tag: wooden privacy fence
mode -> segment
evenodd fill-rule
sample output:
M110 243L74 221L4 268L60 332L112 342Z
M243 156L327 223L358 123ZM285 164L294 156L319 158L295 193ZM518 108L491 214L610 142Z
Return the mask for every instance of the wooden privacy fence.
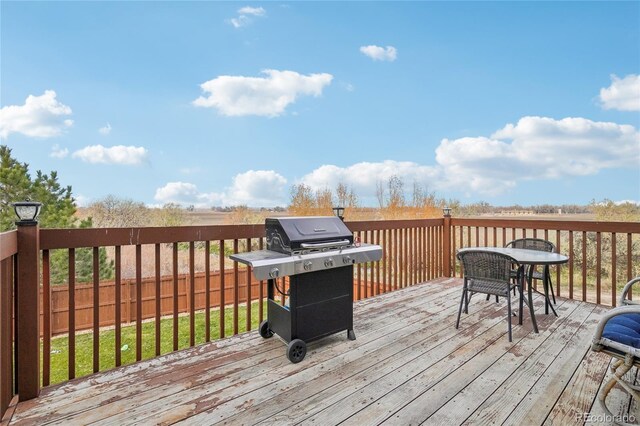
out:
M194 289L194 300L189 297L191 293L190 285L192 281L188 274L178 274L178 310L180 314L190 312L192 302L196 311L204 310L206 301L206 280L204 271L195 274L193 281ZM50 303L50 327L52 336L67 333L69 329L69 286L65 285L51 286ZM75 289L75 330L79 331L93 328L93 284L76 284ZM115 327L115 312L116 286L115 281L102 281L99 285L99 327ZM133 278L121 280L120 301L121 323L126 324L136 321L136 282ZM154 276L141 279L142 311L142 320L154 318L156 313L156 281ZM167 316L173 314L173 276L160 276L160 316ZM240 274L238 283L239 303L246 303L248 294L252 294L252 300L258 300L260 282L254 279L251 280L251 291L247 292L247 274ZM220 271L210 273L209 299L210 307L220 308ZM225 300L233 300L234 293L234 269L226 269L225 274ZM41 336L43 336L44 324L44 313L41 309Z

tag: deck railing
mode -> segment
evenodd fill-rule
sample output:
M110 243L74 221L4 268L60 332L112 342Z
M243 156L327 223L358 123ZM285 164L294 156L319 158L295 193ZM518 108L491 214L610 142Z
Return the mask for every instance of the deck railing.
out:
M0 412L4 411L12 396L17 393L25 400L38 394L39 387L199 344L252 329L265 317L266 286L264 282L245 285L253 281L250 269L229 260L228 254L264 248L264 225L230 225L189 227L91 229L39 229L35 227L21 227L16 231L0 235L0 338L2 345L0 352ZM570 263L553 271L558 295L614 305L618 287L629 277L640 274L640 223L475 219L462 219L446 217L437 219L353 222L346 223L360 242L381 244L384 258L377 262L357 265L354 269L354 299L359 300L440 277L461 276L460 266L455 257L456 249L468 246L501 246L511 239L532 236L552 240L560 253L572 254ZM12 331L16 329L16 363L12 364ZM104 268L112 268L112 277L100 278ZM68 330L65 336L53 338L54 330ZM15 371L16 388L10 380ZM13 314L13 291L17 312ZM287 279L281 279L280 285L286 287ZM283 295L279 302L288 303Z
M14 371L13 355L14 349L13 324L14 299L13 294L15 286L14 275L14 269L17 264L17 255L18 251L17 240L17 231L12 231L0 234L0 417L1 419L15 394L13 375Z
M567 265L552 268L552 277L556 294L564 297L616 307L618 292L627 281L640 274L640 222L595 222L583 221L475 219L451 218L451 241L452 249L449 253L453 267L452 274L462 276L461 268L455 257L456 250L463 247L482 246L503 246L512 239L528 237L545 239L554 243L557 252L569 255L569 261Z

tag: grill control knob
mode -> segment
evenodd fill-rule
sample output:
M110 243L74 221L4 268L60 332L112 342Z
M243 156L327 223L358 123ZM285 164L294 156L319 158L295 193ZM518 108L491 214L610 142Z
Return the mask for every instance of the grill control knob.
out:
M325 267L329 268L334 266L334 262L332 258L329 258L324 261L324 263Z
M308 271L312 270L313 264L311 261L305 261L303 265L303 269L306 271Z
M277 268L272 268L269 273L269 276L272 278L277 278L279 275L279 269Z
M350 256L347 256L343 257L343 263L346 264L351 264L352 262L352 258Z

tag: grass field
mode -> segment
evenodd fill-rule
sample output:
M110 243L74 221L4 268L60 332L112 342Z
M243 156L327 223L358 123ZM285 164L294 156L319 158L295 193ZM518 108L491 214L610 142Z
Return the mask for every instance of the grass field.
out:
M62 382L68 379L68 368L69 340L67 336L54 337L51 342L51 371L50 380L51 384ZM76 346L75 359L76 363L75 376L79 377L93 373L93 333L83 333L76 335ZM115 367L115 329L108 329L100 332L100 371L108 370ZM136 361L136 330L134 324L129 326L123 326L121 330L121 353L122 365L130 364ZM155 321L142 323L142 359L155 358ZM173 318L161 318L161 354L173 352ZM189 348L189 328L190 320L189 316L181 316L178 323L179 349ZM205 343L205 312L197 312L195 316L195 336L196 344ZM211 327L211 340L219 339L220 335L219 318L219 309L210 311ZM233 332L233 308L225 308L225 336L231 336ZM259 323L258 310L260 302L253 302L251 310L251 330L257 330ZM238 329L239 333L246 331L246 307L239 306L238 313ZM266 302L263 309L266 317Z

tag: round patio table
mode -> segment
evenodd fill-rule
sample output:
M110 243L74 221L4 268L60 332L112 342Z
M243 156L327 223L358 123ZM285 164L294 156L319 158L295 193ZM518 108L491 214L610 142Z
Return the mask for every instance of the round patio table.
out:
M533 272L538 265L545 267L545 273L544 286L546 303L550 303L548 297L547 268L551 265L558 265L568 263L569 257L562 254L535 250L512 248L488 247L467 247L457 251L462 253L468 250L481 250L489 252L499 253L510 256L521 266L529 265L529 272L527 275L528 299L528 303L531 313L532 322L535 333L539 333L533 307L532 284L532 278ZM522 311L522 302L519 309Z

